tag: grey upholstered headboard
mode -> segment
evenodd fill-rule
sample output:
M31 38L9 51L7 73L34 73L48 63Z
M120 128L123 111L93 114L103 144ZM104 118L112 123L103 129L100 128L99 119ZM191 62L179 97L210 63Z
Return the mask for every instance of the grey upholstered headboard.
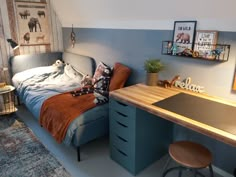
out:
M62 52L53 52L49 53L32 54L26 55L18 55L10 58L9 63L10 68L10 72L11 76L12 76L17 73L28 69L43 66L47 66L51 65L58 59L62 59Z
M76 54L72 53L64 52L62 56L64 62L67 63L71 64L74 68L83 74L87 74L91 76L93 76L93 74L95 70L96 64L94 59L90 57Z
M34 54L26 55L20 55L12 57L11 57L9 61L10 71L11 76L12 76L17 73L23 71L27 69L43 66L47 66L51 65L58 59L63 59L65 63L69 63L74 66L75 69L85 74L88 74L92 76L95 70L95 63L94 59L89 57L71 53L63 52L65 53L59 52L51 52L49 53Z

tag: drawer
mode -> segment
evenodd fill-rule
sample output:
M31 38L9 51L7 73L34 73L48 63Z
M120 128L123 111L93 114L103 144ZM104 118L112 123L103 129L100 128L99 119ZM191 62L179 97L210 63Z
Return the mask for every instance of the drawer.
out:
M114 119L110 119L110 132L114 132L115 133L124 139L128 141L129 141L135 137L134 134L135 133L134 128L134 124L128 125L128 126L119 121Z
M125 114L122 113L122 112L112 109L110 109L110 111L109 115L110 119L113 119L127 126L131 126L129 125L134 124L134 118L135 120L134 116L129 116Z
M130 117L134 117L135 115L136 108L132 106L117 100L111 98L109 101L109 108L113 110L117 111L125 115Z
M110 132L110 144L113 145L129 156L132 157L134 157L135 147L134 149L135 145L134 138L129 140L120 136L120 135L114 132Z
M118 148L112 145L111 146L110 150L111 158L125 168L133 174L134 174L134 157L133 159L131 158L121 150Z

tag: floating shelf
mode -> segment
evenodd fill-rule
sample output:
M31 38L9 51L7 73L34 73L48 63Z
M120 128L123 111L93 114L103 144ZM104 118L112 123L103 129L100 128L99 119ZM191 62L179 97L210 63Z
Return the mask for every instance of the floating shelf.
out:
M162 54L165 55L176 56L181 57L185 57L197 59L212 61L220 62L224 62L228 61L230 50L230 45L226 44L202 44L196 43L190 44L192 43L187 44L179 43L171 41L163 41L162 44ZM193 46L193 50L190 49L185 47L186 46Z

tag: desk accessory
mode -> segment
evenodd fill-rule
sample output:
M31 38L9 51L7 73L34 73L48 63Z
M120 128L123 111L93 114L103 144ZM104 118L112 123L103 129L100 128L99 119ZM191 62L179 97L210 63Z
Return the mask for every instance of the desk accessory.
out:
M159 80L158 83L160 86L164 86L165 88L172 87L177 80L181 78L179 77L181 76L177 75L176 76L175 75L171 81L165 80Z
M180 81L175 81L174 86L176 87L180 87L180 88L196 92L200 93L204 92L204 87L199 85L193 84L191 84L191 79L192 78L188 77L183 81L182 82Z

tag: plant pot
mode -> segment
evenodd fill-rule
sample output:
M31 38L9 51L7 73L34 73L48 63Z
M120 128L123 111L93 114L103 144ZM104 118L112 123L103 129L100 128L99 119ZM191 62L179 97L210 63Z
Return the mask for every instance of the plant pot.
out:
M146 73L146 85L151 86L157 86L158 78L158 74L156 73Z

